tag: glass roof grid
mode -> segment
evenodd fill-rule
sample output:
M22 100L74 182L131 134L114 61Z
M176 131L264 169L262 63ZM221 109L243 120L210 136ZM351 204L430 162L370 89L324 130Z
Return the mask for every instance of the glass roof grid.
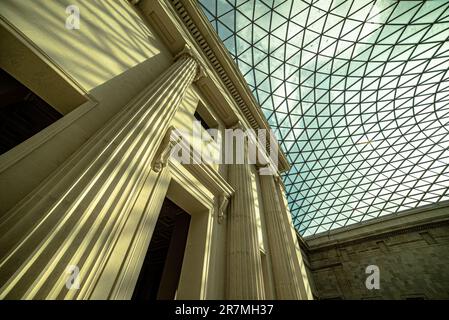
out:
M283 176L294 224L303 235L309 235L407 209L447 199L449 191L449 5L448 1L390 1L323 0L314 2L293 0L264 1L199 0L203 10L239 67L274 131L292 166L291 170Z

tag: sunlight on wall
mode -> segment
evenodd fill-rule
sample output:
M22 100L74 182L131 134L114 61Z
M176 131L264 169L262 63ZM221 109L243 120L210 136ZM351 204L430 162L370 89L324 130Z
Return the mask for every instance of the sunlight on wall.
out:
M6 19L29 38L77 81L84 89L88 91L119 75L127 70L160 53L160 46L152 33L142 22L139 16L127 1L91 1L69 0L48 1L44 0L23 1L3 0L0 4L0 11ZM70 5L75 5L79 7L80 13L80 30L70 30L65 27L65 23L68 16L65 9Z

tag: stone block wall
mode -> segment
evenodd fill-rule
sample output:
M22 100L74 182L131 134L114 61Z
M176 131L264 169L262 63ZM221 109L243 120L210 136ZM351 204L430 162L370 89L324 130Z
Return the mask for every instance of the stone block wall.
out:
M418 212L417 210L372 222L338 230L305 239L305 245L302 249L306 257L305 261L310 271L312 287L315 298L320 299L449 299L449 206L443 206ZM366 280L373 272L366 273L366 268L371 265L377 266L379 270L379 289L367 289Z

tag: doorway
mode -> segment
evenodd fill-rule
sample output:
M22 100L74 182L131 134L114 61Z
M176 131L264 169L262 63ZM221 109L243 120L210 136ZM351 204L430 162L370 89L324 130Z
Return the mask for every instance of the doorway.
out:
M190 223L191 217L189 214L167 198L165 198L144 260L132 298L134 300L170 300L175 299L179 283Z

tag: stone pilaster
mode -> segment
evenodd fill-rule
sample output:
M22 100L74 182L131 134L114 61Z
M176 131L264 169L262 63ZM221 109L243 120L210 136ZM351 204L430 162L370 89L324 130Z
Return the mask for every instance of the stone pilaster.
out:
M140 95L127 105L42 185L6 214L0 221L0 298L55 298L65 295L67 279L67 266L71 265L79 268L83 279L90 277L92 283L118 233L131 212L147 177L151 171L151 164L161 142L188 88L200 74L200 65L188 50L184 50L176 57L176 61L151 85Z
M262 263L259 248L256 211L254 193L251 172L251 168L249 164L231 164L228 169L229 182L235 191L234 195L230 200L228 216L228 286L227 299L264 299L265 295L264 290Z
M294 245L290 240L287 233L292 231L287 230L282 208L283 204L280 200L276 186L274 177L271 175L260 175L260 182L262 195L269 247L272 260L274 279L274 285L277 299L301 299L300 284L299 274L296 269L292 247Z
M289 243L290 243L289 248L295 264L295 272L298 278L299 288L301 292L301 299L306 299L310 300L313 299L313 296L308 278L308 276L304 262L302 256L300 247L294 226L292 220L291 212L290 212L287 199L286 197L285 188L281 179L279 176L275 176L275 179L274 179L276 190L280 200L282 211L281 209L282 219L285 224L287 238Z

